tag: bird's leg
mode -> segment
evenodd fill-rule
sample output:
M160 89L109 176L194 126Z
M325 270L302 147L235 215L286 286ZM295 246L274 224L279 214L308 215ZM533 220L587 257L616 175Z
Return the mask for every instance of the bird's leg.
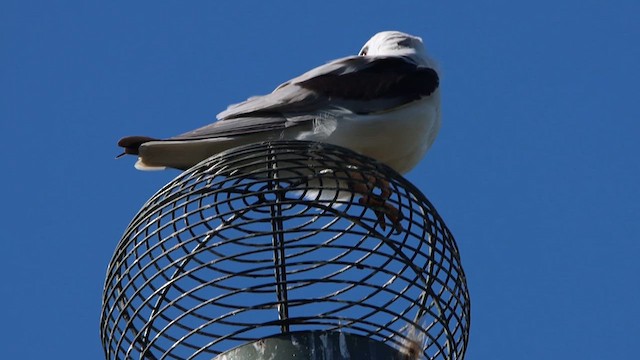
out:
M385 215L389 220L398 234L403 230L400 222L402 219L402 213L392 205L386 201L391 195L391 189L388 181L369 174L365 174L358 171L350 172L351 180L351 190L360 196L359 203L372 209L378 219L378 223L383 230L386 230L386 223ZM375 194L374 191L376 188L380 188L380 194Z

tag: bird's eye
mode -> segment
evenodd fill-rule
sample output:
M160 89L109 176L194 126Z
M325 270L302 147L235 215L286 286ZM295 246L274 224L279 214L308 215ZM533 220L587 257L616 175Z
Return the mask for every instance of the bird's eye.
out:
M365 47L360 51L359 56L366 56L368 51L368 47Z
M409 47L413 46L412 45L412 42L410 38L409 38L398 41L397 46L398 44L398 48Z

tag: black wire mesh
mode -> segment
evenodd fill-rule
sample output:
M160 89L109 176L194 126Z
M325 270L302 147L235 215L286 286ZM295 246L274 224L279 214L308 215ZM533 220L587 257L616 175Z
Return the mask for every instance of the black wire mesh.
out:
M343 331L366 336L406 350L417 343L426 359L463 359L468 339L470 303L465 278L454 239L437 212L420 191L388 167L344 148L319 143L278 141L240 147L212 157L183 173L159 191L145 204L126 230L109 265L104 291L101 336L107 359L209 359L240 344L279 333L310 330Z

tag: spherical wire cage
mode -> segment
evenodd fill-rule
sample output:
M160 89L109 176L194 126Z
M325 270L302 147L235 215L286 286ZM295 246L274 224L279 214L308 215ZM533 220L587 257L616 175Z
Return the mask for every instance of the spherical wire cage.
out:
M316 330L345 332L365 336L404 351L417 346L425 359L463 359L468 340L470 317L469 295L456 243L440 216L422 193L392 169L374 160L337 146L301 141L276 141L243 146L214 156L184 172L156 193L142 208L130 223L116 249L108 269L104 290L101 323L101 337L107 359L210 359L237 346L276 334Z

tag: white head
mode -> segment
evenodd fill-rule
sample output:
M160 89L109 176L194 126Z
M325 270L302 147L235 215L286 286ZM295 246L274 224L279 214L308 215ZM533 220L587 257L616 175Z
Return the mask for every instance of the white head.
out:
M407 56L424 65L433 65L426 52L426 50L421 38L408 34L397 31L384 31L376 34L364 45L359 54L361 56Z

